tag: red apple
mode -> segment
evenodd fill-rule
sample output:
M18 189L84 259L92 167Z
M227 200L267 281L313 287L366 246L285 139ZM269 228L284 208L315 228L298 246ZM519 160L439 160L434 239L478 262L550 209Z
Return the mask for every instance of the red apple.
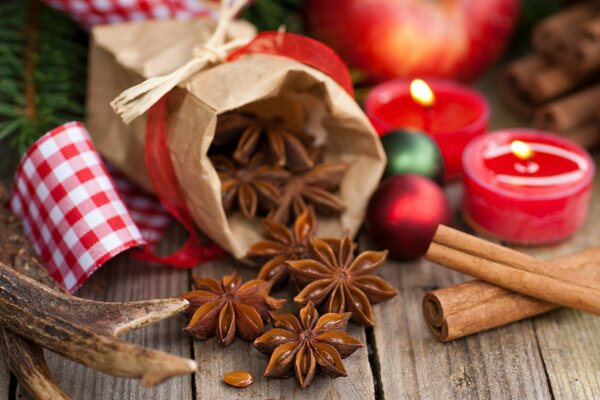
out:
M384 80L400 76L436 76L472 80L487 69L502 53L518 16L519 0L307 0L307 18L309 27L313 34L335 49L351 66L364 70L373 80Z

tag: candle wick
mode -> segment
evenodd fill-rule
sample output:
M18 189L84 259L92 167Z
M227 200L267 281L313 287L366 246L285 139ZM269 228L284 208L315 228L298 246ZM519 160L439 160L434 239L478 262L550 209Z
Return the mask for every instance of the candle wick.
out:
M515 171L525 174L533 174L538 172L540 168L538 164L530 160L525 160L522 162L518 162L514 164Z

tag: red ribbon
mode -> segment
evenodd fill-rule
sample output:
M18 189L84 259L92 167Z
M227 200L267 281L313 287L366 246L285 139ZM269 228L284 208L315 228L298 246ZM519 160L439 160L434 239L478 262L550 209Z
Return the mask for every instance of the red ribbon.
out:
M206 244L202 243L186 205L178 183L168 148L166 132L166 98L163 97L149 110L146 129L145 159L152 185L159 200L163 206L177 221L181 223L188 232L189 236L183 246L173 254L164 257L158 256L148 245L140 251L135 253L135 257L146 261L163 263L182 268L193 268L203 261L207 261L222 257L226 253L214 243Z
M226 253L214 243L204 244L201 241L178 184L167 143L166 126L166 100L163 96L148 112L146 133L145 154L146 162L152 185L158 198L166 210L172 215L185 227L189 234L187 241L179 250L169 256L161 257L155 254L152 249L146 248L136 254L138 258L148 261L163 263L183 268L191 268L202 262L221 257ZM250 43L230 54L227 61L234 61L247 54L258 53L288 57L322 71L338 82L352 97L353 87L348 69L339 56L330 48L318 41L296 34L280 32L261 32Z
M290 33L269 31L260 33L249 43L245 46L231 53L228 58L228 61L234 61L247 54L255 53L276 55L290 58L315 68L325 73L335 80L350 96L354 96L353 86L350 74L346 65L342 59L330 48L324 44L316 40L301 35Z

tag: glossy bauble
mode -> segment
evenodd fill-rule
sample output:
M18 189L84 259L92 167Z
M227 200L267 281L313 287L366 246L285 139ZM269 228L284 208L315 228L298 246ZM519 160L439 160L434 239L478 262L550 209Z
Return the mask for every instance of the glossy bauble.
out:
M426 177L431 179L439 184L443 184L444 170L443 158L437 145L430 136L422 132L415 130L402 129L389 132L380 138L387 157L387 164L384 173L384 178L409 173Z
M377 245L389 250L390 257L400 260L408 260L416 258L425 254L439 224L449 225L451 216L448 200L440 187L429 179L414 174L405 174L385 179L373 195L368 205L365 223L368 234Z
M519 0L313 0L309 0L307 6L307 22L312 33L335 49L350 65L363 70L374 80L387 80L395 77L436 76L472 80L486 70L502 53L518 16Z

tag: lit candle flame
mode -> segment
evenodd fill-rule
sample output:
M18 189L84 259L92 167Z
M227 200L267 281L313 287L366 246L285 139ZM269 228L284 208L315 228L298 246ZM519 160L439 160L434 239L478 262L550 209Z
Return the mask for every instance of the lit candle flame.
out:
M435 96L433 92L426 82L421 79L414 79L410 85L410 93L413 100L419 104L425 107L430 107L434 105L435 101Z
M533 152L530 146L524 142L519 140L514 140L510 145L512 153L517 157L522 160L530 160L533 156Z

